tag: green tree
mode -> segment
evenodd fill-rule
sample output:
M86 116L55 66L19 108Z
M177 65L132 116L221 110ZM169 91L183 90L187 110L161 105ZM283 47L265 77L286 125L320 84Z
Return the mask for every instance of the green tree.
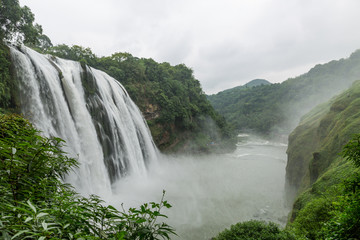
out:
M324 230L326 238L330 240L335 239L357 239L360 235L360 175L359 171L360 165L360 134L356 134L344 147L342 154L343 157L348 160L353 162L357 168L353 175L344 182L345 187L345 191L343 195L338 199L340 200L334 203L335 211L333 211L334 217L325 225Z
M252 220L250 221L242 222L231 226L230 229L227 229L220 233L219 233L217 237L213 238L213 240L272 240L295 240L295 237L287 231L279 229L279 226L271 222L267 223L263 221Z
M34 15L31 11L27 6L21 7L18 0L0 0L0 38L7 42L22 42L26 44L38 44L38 37L42 35L42 29L40 25L34 23Z

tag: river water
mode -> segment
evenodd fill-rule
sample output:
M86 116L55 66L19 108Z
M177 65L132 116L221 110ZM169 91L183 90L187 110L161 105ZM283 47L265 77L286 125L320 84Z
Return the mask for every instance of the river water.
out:
M159 202L162 194L162 189L166 190L165 198L173 207L163 212L169 217L166 221L175 228L178 236L171 239L198 240L209 239L224 229L238 222L254 219L276 222L281 225L285 224L286 218L289 211L285 206L284 201L285 168L286 164L286 144L264 140L255 136L239 135L239 141L236 151L230 154L222 154L207 156L166 156L150 169L147 175L141 178L137 177L129 177L121 180L114 188L115 194L109 202L119 207L121 202L126 207L137 207L143 203L152 201Z

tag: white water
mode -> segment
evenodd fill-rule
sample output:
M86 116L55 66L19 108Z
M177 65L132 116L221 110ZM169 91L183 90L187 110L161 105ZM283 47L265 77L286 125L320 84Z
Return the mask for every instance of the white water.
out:
M164 213L169 216L168 222L175 227L179 235L178 239L209 239L225 228L237 222L252 219L263 219L282 223L288 211L284 208L283 194L286 158L286 146L243 135L236 151L230 154L196 157L182 156L170 157L159 154L153 143L147 127L139 111L120 84L104 73L91 68L83 69L78 63L42 55L24 47L21 51L11 49L13 59L20 84L19 99L24 114L47 136L56 136L65 139L68 146L65 150L80 160L80 168L67 179L83 194L95 193L119 208L122 202L127 207L136 207L145 202L160 200L163 188L167 191L166 198L174 207Z
M176 232L180 236L172 239L197 240L207 240L217 235L221 231L240 221L255 219L276 222L282 226L285 222L289 211L285 206L283 198L284 192L286 157L286 144L266 141L252 136L242 137L243 141L239 143L236 151L231 154L192 157L186 156L167 157L162 159L158 165L150 170L145 179L134 178L130 177L118 182L115 188L115 195L110 202L116 206L123 202L125 206L138 206L144 202L159 201L163 189L167 190L165 197L174 207L164 212L169 216L168 223L176 228Z
M140 112L121 85L115 80L104 73L92 68L83 69L78 62L60 59L42 55L28 48L23 47L21 51L11 48L12 57L15 64L15 68L19 83L19 99L23 114L33 122L36 127L42 131L45 136L55 136L64 139L68 147L64 149L80 161L80 168L66 179L80 192L84 194L96 193L101 196L111 196L112 188L111 183L127 175L140 176L146 175L146 166L157 159L158 153L155 147L148 129Z

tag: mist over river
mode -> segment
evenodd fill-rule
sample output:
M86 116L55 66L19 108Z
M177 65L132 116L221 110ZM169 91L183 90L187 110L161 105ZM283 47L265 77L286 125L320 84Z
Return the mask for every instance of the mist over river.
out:
M285 208L284 199L285 169L286 163L286 144L267 141L257 137L245 135L240 135L236 151L230 154L220 154L208 156L165 156L153 165L145 177L129 177L122 179L113 187L114 195L108 197L107 201L115 206L119 207L122 202L125 208L138 207L143 203L152 201L159 202L162 194L162 189L166 190L165 198L173 207L163 212L170 218L166 220L171 226L176 227L176 233L180 236L171 239L197 240L209 239L224 229L238 222L254 219L272 221L284 225L289 209Z

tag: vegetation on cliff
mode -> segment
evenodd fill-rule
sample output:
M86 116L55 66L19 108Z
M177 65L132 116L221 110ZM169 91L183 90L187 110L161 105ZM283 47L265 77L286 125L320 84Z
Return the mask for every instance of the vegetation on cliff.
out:
M327 103L319 106L305 116L298 127L292 133L289 138L287 173L286 177L288 194L298 196L293 206L293 210L290 217L290 226L301 239L349 239L359 235L360 226L358 220L360 211L359 188L360 181L359 174L360 148L359 135L353 135L360 132L360 82L356 81L352 87L340 95L332 99Z
M359 165L360 141L360 135L355 135L344 148L342 152L342 156L337 159L313 185L299 196L295 203L288 228L301 239L356 239L360 234L360 224L359 220L360 214L360 170Z
M3 109L9 109L11 106L12 95L11 92L12 81L10 55L9 50L6 45L4 45L1 41L0 43L0 111L3 111Z
M300 76L289 79L279 84L266 85L249 88L236 88L232 89L232 94L225 94L228 90L209 96L209 100L216 110L226 118L227 122L240 131L252 130L262 134L268 134L274 131L287 134L298 124L299 118L317 105L328 100L333 96L350 87L353 81L358 80L360 75L360 51L356 51L348 58L317 65L308 72Z
M350 140L353 134L359 132L360 128L360 114L358 110L360 106L360 82L356 81L350 89L326 103L319 106L303 117L302 121L296 129L290 134L289 139L287 173L286 178L290 188L294 188L297 190L304 190L310 186L323 174L326 169L338 159L343 146Z

